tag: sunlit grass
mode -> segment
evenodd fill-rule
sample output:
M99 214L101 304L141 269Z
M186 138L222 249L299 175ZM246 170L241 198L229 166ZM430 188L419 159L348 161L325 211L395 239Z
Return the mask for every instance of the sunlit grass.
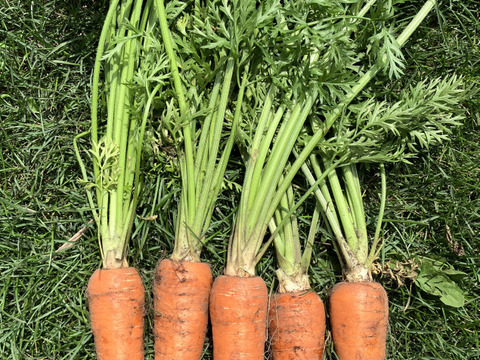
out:
M109 1L57 1L33 2L0 0L0 274L0 357L11 359L94 359L93 340L90 331L85 291L88 278L101 263L94 225L87 225L91 218L72 144L75 135L89 128L90 81L99 32ZM479 355L479 276L478 272L479 194L479 155L478 136L480 123L478 103L479 90L478 13L475 1L451 2L441 4L441 16L431 16L405 47L409 82L453 72L462 75L474 88L470 100L464 104L468 115L464 125L453 133L452 142L424 153L409 167L391 166L388 170L388 199L384 226L387 243L379 261L406 261L422 254L441 257L456 269L468 274L459 283L467 298L464 308L451 308L420 290L407 278L401 287L386 274L376 278L387 287L390 303L390 330L388 344L388 359L476 359ZM176 207L180 194L180 184L173 159L164 148L148 142L145 149L150 162L132 236L130 262L139 269L147 290L146 359L153 359L151 280L156 261L172 253ZM226 247L239 197L238 191L227 187L220 195L213 216L210 234L201 259L210 262L214 276L221 274L225 265ZM312 286L326 302L329 289L341 275L328 236L319 234L310 272ZM370 168L364 174L369 199L366 210L372 224L378 209L376 192L380 183L378 175ZM268 251L256 270L266 281L269 288L275 288L274 273L276 265L273 251ZM226 175L231 181L242 183L240 154L234 150ZM300 231L306 232L310 206L314 202L306 202L299 211ZM54 251L86 225L87 230L73 246L61 252ZM464 249L463 255L458 255L446 239L446 225L450 230L453 242ZM211 345L208 337L204 359L211 359ZM331 342L327 339L327 359L333 359ZM405 86L402 80L392 85L392 92ZM150 131L149 142L157 135ZM415 12L405 4L405 12Z

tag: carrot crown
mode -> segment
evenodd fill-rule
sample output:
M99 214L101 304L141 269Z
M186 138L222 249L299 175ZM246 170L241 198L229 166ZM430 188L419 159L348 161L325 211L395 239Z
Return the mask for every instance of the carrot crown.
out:
M269 223L269 227L276 251L276 255L279 268L276 271L279 282L279 293L304 291L310 289L308 270L311 258L313 243L319 218L319 210L316 206L311 221L309 233L304 245L304 251L302 255L297 219L292 210L294 210L294 197L292 185L282 199L273 217Z

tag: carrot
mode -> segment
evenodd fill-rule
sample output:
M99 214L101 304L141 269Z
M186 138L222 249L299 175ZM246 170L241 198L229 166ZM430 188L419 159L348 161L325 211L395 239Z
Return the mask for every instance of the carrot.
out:
M273 360L301 359L310 360L323 359L325 330L325 312L323 303L319 296L313 291L306 292L300 292L277 294L273 295L270 300L269 313L269 333Z
M266 285L261 277L248 277L226 276L222 275L216 278L212 287L210 301L210 312L212 327L214 359L235 359L264 360L264 346L266 339L266 332L268 297Z
M205 263L181 262L164 259L158 263L156 270L153 289L154 297L154 317L155 359L200 359L205 338L208 320L208 305L210 289L212 284L212 277L209 265Z
M343 282L334 286L330 297L329 310L332 335L336 353L339 359L378 360L386 359L386 342L388 315L388 300L386 292L382 286L375 282Z
M97 355L98 360L130 360L143 359L144 345L143 341L144 319L145 290L141 279L136 269L131 267L105 270L97 269L91 277L88 284L88 300L91 324Z
M86 187L87 198L97 227L97 233L103 269L95 272L90 279L88 286L88 300L92 327L98 359L111 360L143 359L143 339L145 292L143 284L137 270L127 265L128 244L136 216L136 210L141 194L141 172L143 141L152 102L162 85L154 85L152 80L138 82L137 73L146 58L147 44L150 38L146 33L153 29L152 5L151 1L112 0L101 31L96 54L92 79L91 112L91 123L90 130L76 136L74 140L74 149ZM80 154L78 138L91 134L90 151L93 172L89 174ZM106 109L106 121L100 119L99 108ZM149 78L148 72L140 77Z
M316 206L311 220L309 233L302 250L299 234L297 218L291 211L295 208L293 187L291 185L282 199L269 225L271 233L274 237L274 242L279 269L275 270L279 284L277 293L270 297L269 312L269 336L273 360L298 359L319 360L323 358L325 330L325 310L321 298L311 290L308 272L319 216L319 210Z

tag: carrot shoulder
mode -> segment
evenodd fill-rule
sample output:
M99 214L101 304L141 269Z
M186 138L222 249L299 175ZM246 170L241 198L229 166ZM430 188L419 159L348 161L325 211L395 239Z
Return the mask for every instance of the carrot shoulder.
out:
M143 340L145 292L142 281L136 269L130 267L117 269L96 270L89 280L88 287L88 299L91 324L98 360L139 360L144 358L144 345Z
M249 277L219 276L215 281L212 288L210 300L210 312L212 327L214 359L259 360L263 360L265 347L268 298L268 292L262 277Z
M312 291L302 291L276 294L271 297L269 307L269 332L272 355L274 360L300 359L310 360L319 360L323 359L325 332L325 311L323 303L318 294Z
M330 296L329 307L330 320L332 331L332 335L336 353L340 360L356 359L361 360L384 360L386 356L386 342L388 319L388 300L386 292L382 286L375 282L345 282L335 285Z
M163 359L168 360L174 359L197 360L201 358L208 321L208 308L209 296L212 283L212 277L209 265L205 263L191 262L179 262L168 259L164 259L159 262L156 269L154 283L154 316L155 360Z

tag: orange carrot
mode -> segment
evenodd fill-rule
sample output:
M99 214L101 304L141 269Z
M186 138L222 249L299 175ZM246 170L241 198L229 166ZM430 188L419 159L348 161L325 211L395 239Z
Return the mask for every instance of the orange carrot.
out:
M91 325L95 343L98 360L139 360L144 358L144 345L143 340L145 292L142 281L136 269L131 267L124 268L103 270L99 269L95 271L88 283L88 299Z
M303 359L308 360L319 360L323 359L325 332L325 311L323 303L320 297L313 291L303 292L283 293L279 293L272 296L270 300L269 309L269 333L273 360Z
M210 300L210 312L212 327L214 358L220 360L226 359L247 360L263 360L265 347L268 298L268 292L262 277L240 277L223 275L215 279L212 289Z
M154 288L154 317L155 359L160 360L182 359L186 360L193 359L197 360L201 358L208 321L208 309L209 295L212 284L212 274L208 264L196 262L179 262L168 259L160 260L155 271Z
M336 353L340 360L384 360L386 356L386 343L388 316L388 300L386 292L382 286L375 282L343 282L334 286L330 297L329 306L330 320L332 331L332 335Z

